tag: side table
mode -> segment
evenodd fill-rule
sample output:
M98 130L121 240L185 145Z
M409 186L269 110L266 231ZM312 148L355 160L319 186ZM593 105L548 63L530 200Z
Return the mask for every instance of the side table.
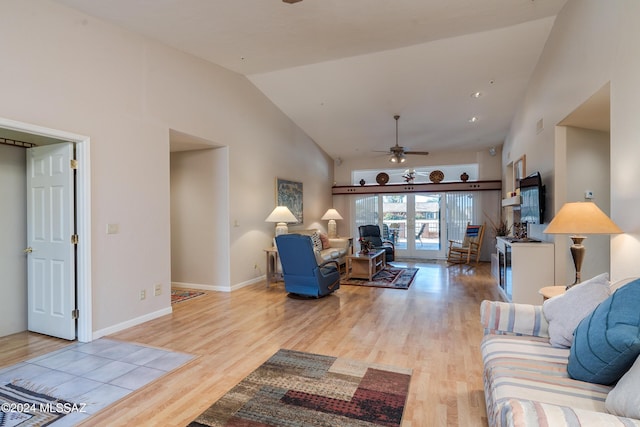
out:
M543 296L543 301L544 301L550 298L564 294L566 291L566 286L562 285L558 286L549 286L541 288L541 289L537 292Z
M268 288L271 284L283 279L282 277L282 273L278 273L277 269L278 265L278 250L274 247L264 249L266 256L266 287Z

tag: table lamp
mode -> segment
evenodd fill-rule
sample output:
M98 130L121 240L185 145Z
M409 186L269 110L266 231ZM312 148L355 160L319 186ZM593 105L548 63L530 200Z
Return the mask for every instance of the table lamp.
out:
M328 238L337 238L337 231L336 224L335 220L341 220L343 219L336 209L332 209L328 209L326 213L322 216L321 220L329 220L328 225Z
M265 222L276 222L275 235L276 236L283 234L288 234L288 230L287 223L297 223L298 221L288 207L284 206L277 206L265 220Z
M569 234L573 242L570 248L576 273L575 278L575 282L571 285L567 286L567 289L581 282L580 274L585 252L585 248L582 243L586 238L585 234L618 234L623 232L594 202L573 202L564 204L544 231L544 233L551 234Z

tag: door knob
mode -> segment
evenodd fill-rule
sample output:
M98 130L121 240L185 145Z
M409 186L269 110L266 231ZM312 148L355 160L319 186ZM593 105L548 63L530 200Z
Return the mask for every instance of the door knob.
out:
M22 251L25 253L32 253L33 251L34 250L30 247L27 248Z

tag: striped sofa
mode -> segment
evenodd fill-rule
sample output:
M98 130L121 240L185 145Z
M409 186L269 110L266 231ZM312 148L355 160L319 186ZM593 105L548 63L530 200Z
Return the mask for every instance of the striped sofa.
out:
M485 333L481 346L484 368L484 388L489 426L640 426L640 420L619 417L605 413L605 399L612 387L570 379L566 371L570 349L554 348L549 344L548 325L540 306L484 300L481 305L481 320Z

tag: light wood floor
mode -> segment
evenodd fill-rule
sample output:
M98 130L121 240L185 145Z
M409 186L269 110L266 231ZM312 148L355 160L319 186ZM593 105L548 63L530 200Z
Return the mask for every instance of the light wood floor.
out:
M488 263L472 269L435 263L403 264L421 268L409 291L345 286L331 296L317 300L301 300L287 297L282 282L265 289L264 282L229 293L216 292L174 305L172 314L109 336L113 339L125 340L198 355L195 360L90 418L84 425L136 426L183 426L187 424L279 349L284 348L411 368L413 372L403 423L407 427L430 426L487 426L482 383L482 366L479 347L482 331L479 322L479 304L484 299L500 299L495 281L490 274ZM64 341L27 333L0 338L0 366L6 366L64 346Z

